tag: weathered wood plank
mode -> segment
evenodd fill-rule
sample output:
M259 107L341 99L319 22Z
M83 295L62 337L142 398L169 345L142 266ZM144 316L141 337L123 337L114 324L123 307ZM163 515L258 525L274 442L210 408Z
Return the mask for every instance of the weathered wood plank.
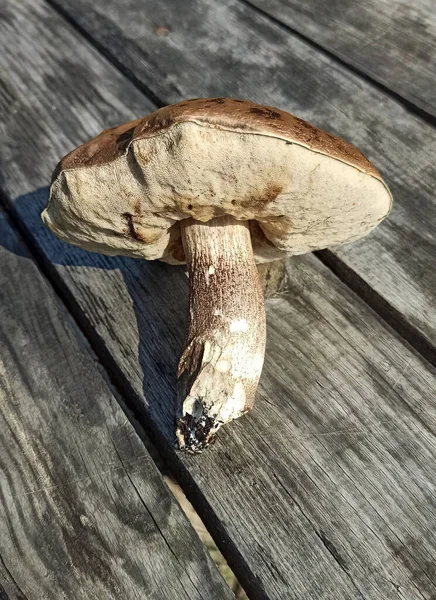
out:
M353 142L379 167L392 189L395 201L393 213L370 237L336 252L344 268L348 267L382 298L395 309L390 316L394 320L395 312L404 315L410 331L404 331L436 363L436 355L430 346L436 346L436 272L432 267L436 250L436 235L431 216L435 214L434 182L436 178L436 129L409 113L405 107L314 48L237 0L186 0L183 11L179 11L177 1L147 0L147 11L134 0L127 0L121 4L115 0L52 0L95 39L108 56L120 63L166 104L188 97L209 96L235 96L279 106ZM168 28L168 36L156 35L156 24Z
M57 158L82 138L138 113L144 101L140 93L80 40L39 2L23 5L26 16L19 37L13 37L26 61L5 55L13 75L14 109L28 120L8 119L5 132L8 144L0 147L2 186L6 201L21 218L26 234L47 264L48 272L70 303L101 356L141 412L152 436L168 459L252 599L350 599L387 600L431 598L436 593L433 567L436 551L435 530L428 525L434 520L436 432L435 369L426 363L315 258L300 259L291 266L291 288L288 296L271 301L268 307L268 354L255 411L223 432L214 448L197 458L180 456L173 448L173 404L175 396L175 368L186 325L187 281L180 269L161 264L90 255L59 242L42 225L38 215L47 198L47 188L32 191L44 185ZM54 80L64 64L62 94L58 94ZM79 71L63 62L72 51L80 65ZM104 102L97 81L104 81L107 96ZM21 12L14 4L12 22ZM106 124L108 105L114 110ZM26 97L18 92L26 82ZM38 79L30 76L38 67Z
M359 3L348 0L337 2L324 2L320 0L308 0L303 3L296 0L245 0L248 2L321 46L361 72L367 75L436 118L436 84L434 74L436 70L436 29L435 6L433 0L421 0L411 3L406 0L369 0Z
M108 389L70 319L0 213L0 588L0 598L73 598L77 599L104 598L205 599L234 597L207 555L206 551L164 482L138 436Z
M25 600L25 599L16 583L10 575L3 561L0 556L0 600ZM8 593L6 593L6 588L8 589Z

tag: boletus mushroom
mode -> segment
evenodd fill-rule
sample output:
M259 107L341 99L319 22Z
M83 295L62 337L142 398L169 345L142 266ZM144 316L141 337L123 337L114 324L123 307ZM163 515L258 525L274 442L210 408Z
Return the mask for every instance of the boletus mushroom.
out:
M54 171L49 202L42 216L44 222L59 238L92 251L166 261L173 264L187 263L190 289L189 332L178 370L179 394L176 434L180 448L195 453L210 444L220 426L248 412L252 407L264 360L265 338L265 310L256 264L350 242L367 234L390 212L392 197L376 168L352 145L278 109L232 98L191 99L159 110L146 117L107 130L64 157Z

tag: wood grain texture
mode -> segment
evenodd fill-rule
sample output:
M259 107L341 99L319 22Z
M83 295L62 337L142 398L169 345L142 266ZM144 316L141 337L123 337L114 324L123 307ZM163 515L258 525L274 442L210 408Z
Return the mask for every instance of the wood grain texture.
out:
M367 75L436 118L436 84L434 74L436 70L436 30L435 7L433 0L421 0L411 3L406 0L371 0L357 4L351 0L324 2L320 0L308 0L303 3L296 0L246 0L251 4L318 44L361 72Z
M75 598L82 599L99 598L202 599L234 597L212 563L200 541L164 482L138 436L108 389L70 319L0 213L0 574L0 597L15 599Z
M262 263L257 265L258 274L264 294L264 298L266 299L277 296L286 291L287 287L287 279L286 260L280 260L267 263Z
M435 369L425 362L314 257L297 260L290 267L290 292L285 296L269 301L266 362L254 411L222 432L215 446L199 457L183 457L174 451L173 422L176 393L176 369L186 329L188 283L182 269L163 264L91 255L60 242L42 226L39 215L47 199L46 181L58 158L70 148L107 126L133 117L145 103L141 94L72 32L57 16L41 3L23 3L26 17L21 17L21 4L9 4L9 25L1 34L15 29L20 18L20 36L11 34L17 53L0 54L0 59L13 75L9 93L15 102L5 104L3 126L7 142L0 147L3 198L21 220L24 231L112 374L141 413L151 435L166 457L252 599L348 599L389 600L429 600L436 594L435 577L436 532L431 525L435 516L436 442ZM61 96L55 82L61 72L63 84Z
M249 99L284 109L353 143L377 166L390 186L394 197L394 208L389 218L367 238L338 250L337 255L343 263L396 310L423 339L419 346L436 346L436 272L433 267L436 248L434 182L436 178L436 130L424 121L409 113L404 106L296 36L256 12L248 5L237 0L186 0L183 11L179 11L177 1L147 0L147 11L134 0L127 0L121 4L115 0L49 0L59 6L90 35L104 52L140 81L166 104L190 97L226 96ZM169 29L168 36L155 35L156 23ZM413 70L417 67L414 61L406 66ZM427 351L427 355L436 362L435 354Z

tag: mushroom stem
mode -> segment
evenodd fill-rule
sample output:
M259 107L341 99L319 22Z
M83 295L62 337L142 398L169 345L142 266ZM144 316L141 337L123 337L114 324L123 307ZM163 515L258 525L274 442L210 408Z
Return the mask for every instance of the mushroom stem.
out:
M251 409L264 361L266 327L263 295L253 255L248 221L239 221L229 216L223 216L204 223L189 219L181 221L182 239L188 268L190 283L190 304L188 340L178 366L179 398L179 408L176 434L180 448L193 453L199 452L212 442L218 429L222 424L239 417Z

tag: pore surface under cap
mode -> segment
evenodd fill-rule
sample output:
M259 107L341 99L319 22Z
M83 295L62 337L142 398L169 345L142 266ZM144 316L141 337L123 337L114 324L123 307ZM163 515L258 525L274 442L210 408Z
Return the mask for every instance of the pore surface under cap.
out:
M370 232L389 212L391 204L390 193L373 165L352 145L280 110L244 101L216 98L188 101L161 109L146 117L106 131L66 156L55 170L48 207L43 215L44 221L60 238L88 249L108 254L124 254L151 259L161 258L170 262L184 262L184 256L180 238L179 220L190 217L203 221L227 214L242 220L250 220L254 254L258 262L275 259L286 254L298 254L352 241Z

